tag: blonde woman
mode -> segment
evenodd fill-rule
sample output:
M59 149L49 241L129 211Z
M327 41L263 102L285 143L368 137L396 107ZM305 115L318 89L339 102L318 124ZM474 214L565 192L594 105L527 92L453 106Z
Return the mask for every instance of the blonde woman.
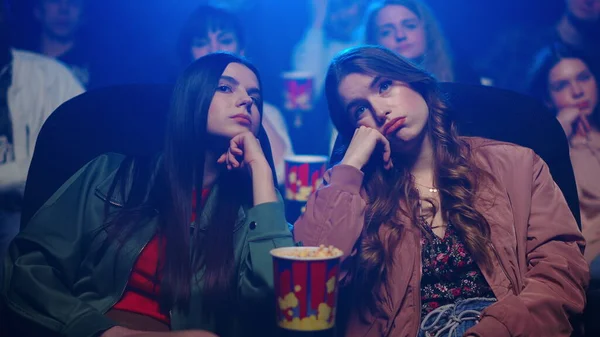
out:
M481 83L479 77L468 67L461 65L457 68L457 63L453 59L445 37L437 21L430 8L420 0L384 0L373 3L367 13L365 32L365 42L369 44L381 45L395 52L414 63L419 65L434 75L439 81L448 82L456 81L472 83Z

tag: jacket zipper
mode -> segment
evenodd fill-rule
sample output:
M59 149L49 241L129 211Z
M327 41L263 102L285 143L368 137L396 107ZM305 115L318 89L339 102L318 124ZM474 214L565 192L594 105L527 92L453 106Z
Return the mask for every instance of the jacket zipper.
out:
M123 286L120 292L118 297L113 301L111 303L104 311L104 313L108 312L122 297L127 287L128 281L127 281L126 281ZM141 253L146 247L150 241L149 239L140 249L139 249L133 262L127 274L127 280L130 278L134 267L135 267L135 262Z
M509 276L509 274L505 268L505 267L494 245L490 241L489 245L490 247L493 251L495 255L499 265L509 282L512 291L515 296L518 296L517 291L515 285L514 285L512 280Z

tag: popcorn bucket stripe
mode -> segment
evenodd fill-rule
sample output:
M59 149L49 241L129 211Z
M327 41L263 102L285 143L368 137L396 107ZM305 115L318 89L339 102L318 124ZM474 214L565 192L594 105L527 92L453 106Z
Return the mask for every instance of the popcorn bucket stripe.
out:
M308 302L301 300L306 298L309 290L308 287L308 263L292 263L292 277L293 283L292 288L293 288L297 298L299 299L299 317L307 317L308 307L307 309Z

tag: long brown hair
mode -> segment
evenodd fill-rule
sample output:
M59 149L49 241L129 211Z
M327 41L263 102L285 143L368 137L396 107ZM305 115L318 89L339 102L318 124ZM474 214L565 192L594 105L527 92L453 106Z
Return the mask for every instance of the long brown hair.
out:
M419 62L422 67L436 76L438 80L450 82L454 80L453 60L445 37L441 30L438 22L430 8L422 1L417 0L385 0L375 2L370 6L366 16L365 38L365 42L369 44L378 44L377 35L376 18L380 11L387 6L396 5L405 7L416 15L422 23L425 34L426 42L426 46L425 53Z
M356 127L343 106L338 89L339 83L349 74L358 73L374 76L380 76L407 84L424 98L429 108L426 137L430 137L434 152L434 166L435 185L440 191L440 209L445 220L453 224L467 248L477 262L488 268L490 264L489 249L490 227L484 216L473 207L479 183L486 174L472 161L470 146L459 137L455 124L444 114L445 104L437 82L430 74L385 48L374 46L364 46L350 49L337 56L330 65L326 79L326 95L332 121L344 139L350 140ZM355 268L355 286L372 291L358 291L362 308L370 310L372 314L382 314L379 304L382 300L381 286L386 287L390 269L405 225L400 219L402 215L409 218L422 232L426 233L420 214L420 198L408 165L396 165L392 171L383 170L380 159L372 159L365 169L365 189L368 197L364 231L359 248L359 258ZM396 160L400 164L406 160ZM383 238L381 228L386 233Z

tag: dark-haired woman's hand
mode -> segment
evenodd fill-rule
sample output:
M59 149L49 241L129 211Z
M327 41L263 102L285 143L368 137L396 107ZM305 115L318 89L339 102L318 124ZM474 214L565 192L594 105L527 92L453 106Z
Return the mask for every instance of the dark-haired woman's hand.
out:
M584 115L581 115L579 108L575 107L567 107L560 110L557 115L557 118L563 129L568 138L572 137L574 134L581 136L586 137L590 129L589 123L587 119Z
M277 195L275 191L275 185L273 177L273 173L267 161L259 141L251 132L246 132L235 136L230 142L229 150L218 158L217 162L226 165L228 170L243 168L247 168L252 180L254 204L257 205L264 203L277 201Z
M363 126L356 129L353 137L343 159L342 159L341 164L351 165L361 170L368 162L373 154L377 149L381 149L385 169L389 169L393 167L391 159L391 150L389 141L377 130Z
M236 169L244 167L250 169L254 167L267 168L270 170L270 168L261 147L259 140L250 132L244 132L233 137L230 141L228 150L219 157L217 161L220 164L225 164L228 170Z
M584 137L587 137L591 129L591 127L587 118L585 115L582 115L578 118L577 123L577 128L576 133Z

